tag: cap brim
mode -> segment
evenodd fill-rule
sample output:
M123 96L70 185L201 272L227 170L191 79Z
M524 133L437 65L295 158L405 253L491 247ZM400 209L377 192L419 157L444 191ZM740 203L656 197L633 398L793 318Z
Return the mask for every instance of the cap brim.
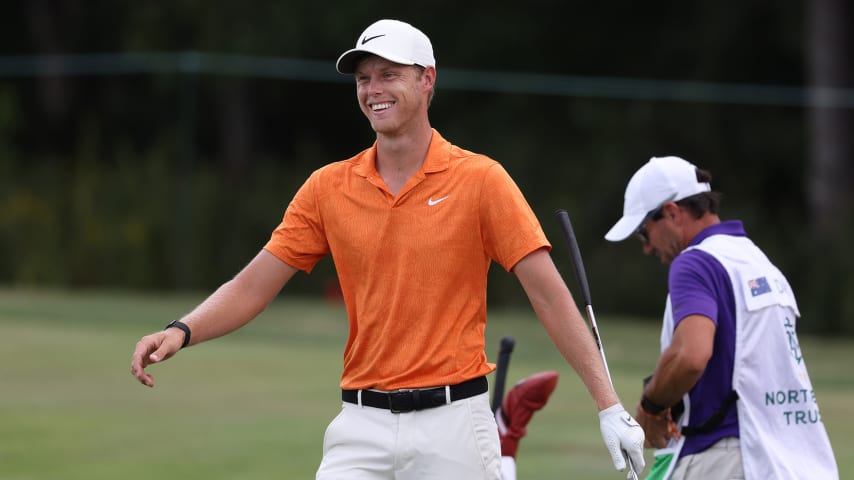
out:
M624 240L630 236L641 224L646 216L646 213L638 213L640 214L625 215L607 232L604 238L609 241L616 242Z
M369 52L357 49L351 49L342 54L337 61L336 66L339 73L346 74L350 74L354 73L357 59L364 55L368 54Z
M364 56L370 54L378 56L395 63L406 65L416 65L410 59L406 59L398 56L382 52L356 48L347 51L340 56L336 64L337 72L344 74L353 74L359 59Z

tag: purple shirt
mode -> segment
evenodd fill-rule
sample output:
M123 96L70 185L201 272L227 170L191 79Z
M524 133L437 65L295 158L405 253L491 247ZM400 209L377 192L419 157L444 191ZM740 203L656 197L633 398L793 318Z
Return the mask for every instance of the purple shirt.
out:
M710 318L716 324L713 353L701 377L689 393L691 408L691 420L688 426L697 427L721 408L727 396L731 391L735 351L735 324L736 312L734 295L731 280L721 263L707 252L694 249L684 251L673 260L669 271L668 284L675 328L684 317L696 314ZM687 437L680 454L682 456L703 451L724 437L739 436L737 409L733 403L720 425L711 432ZM733 220L711 226L703 230L691 241L690 246L696 245L712 235L747 236L741 221Z

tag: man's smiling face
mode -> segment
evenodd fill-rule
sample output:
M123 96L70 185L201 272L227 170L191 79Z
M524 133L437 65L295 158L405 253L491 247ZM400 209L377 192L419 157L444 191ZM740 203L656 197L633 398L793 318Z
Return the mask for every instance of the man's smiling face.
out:
M357 97L361 109L370 122L375 133L392 134L403 132L413 119L425 117L428 105L428 95L435 80L435 69L431 67L423 67L398 64L374 55L368 55L359 61L354 74L357 87Z

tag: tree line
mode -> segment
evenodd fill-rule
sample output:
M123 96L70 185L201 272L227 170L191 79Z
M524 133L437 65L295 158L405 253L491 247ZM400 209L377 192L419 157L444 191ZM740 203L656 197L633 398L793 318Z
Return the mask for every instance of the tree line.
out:
M569 211L584 255L597 310L617 314L660 315L667 271L630 242L611 245L601 237L621 214L623 189L631 174L652 155L679 155L713 172L713 186L724 194L722 218L742 218L749 233L789 277L800 301L804 329L832 333L854 331L853 256L846 242L853 232L852 108L644 96L642 89L650 83L672 81L766 87L823 85L851 92L851 34L830 35L851 18L851 8L838 1L776 3L756 0L726 7L710 1L668 6L628 3L620 7L580 4L565 13L561 2L531 2L514 10L437 1L430 9L375 1L357 5L334 1L322 15L297 2L255 2L252 9L236 5L214 7L199 1L136 5L102 2L37 0L4 7L0 92L0 283L31 286L209 290L236 273L265 243L298 186L316 167L351 156L372 143L372 132L357 107L352 83L335 75L333 62L367 24L380 17L400 18L421 27L433 40L438 64L438 90L430 113L434 126L453 142L501 161L527 195L554 246L553 254L571 288L577 289L554 213L559 207ZM244 70L139 69L121 73L24 73L21 60L73 54L137 54L204 52L269 59L301 59L328 65L330 79L282 78ZM599 93L607 80L621 81L631 95L512 91L497 89L494 73L544 75L531 80L542 85L550 78L588 79ZM491 302L509 304L525 301L513 276L493 267L489 284ZM289 291L321 293L335 280L331 261L324 261L311 276L300 275ZM487 83L461 86L459 75L467 72Z

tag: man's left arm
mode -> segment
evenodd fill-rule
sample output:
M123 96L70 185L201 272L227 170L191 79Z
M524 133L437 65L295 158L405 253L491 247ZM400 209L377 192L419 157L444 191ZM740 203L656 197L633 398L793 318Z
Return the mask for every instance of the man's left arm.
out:
M623 408L616 393L611 384L593 338L571 294L546 249L541 248L526 256L512 268L526 293L539 320L560 352L577 373L589 391L600 413L600 427L606 444L611 454L616 469L623 470L626 466L622 451L628 455L638 472L644 469L643 449L644 437L642 429Z

